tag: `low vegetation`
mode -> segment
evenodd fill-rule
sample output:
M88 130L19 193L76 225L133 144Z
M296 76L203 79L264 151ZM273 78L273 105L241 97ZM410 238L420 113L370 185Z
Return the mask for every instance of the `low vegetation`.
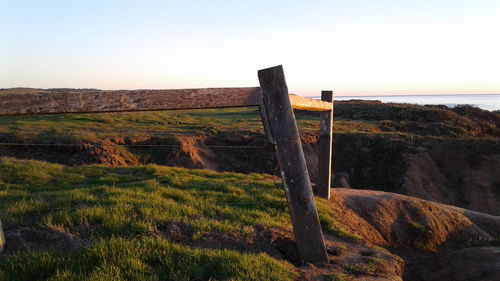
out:
M249 230L236 222L260 223L270 227L281 226L287 221L284 201L284 193L269 176L255 174L247 175L175 168L152 165L124 168L115 168L95 166L70 167L38 161L30 161L2 158L0 166L0 182L2 189L0 206L4 211L1 218L7 226L11 221L19 225L29 225L36 223L60 225L62 222L66 226L89 223L94 224L102 222L105 229L116 231L132 220L143 226L143 230L151 229L156 220L161 220L165 218L180 220L194 217L193 226L208 230L224 230L219 221L211 220L211 216L235 223L228 223L229 230L245 233ZM75 208L75 210L68 210L44 213L45 208ZM244 205L227 205L227 203L261 202L270 204ZM40 221L33 221L32 212L40 215ZM116 208L110 213L106 208Z
M37 251L15 255L10 257L0 265L0 279L13 281L20 280L110 280L243 280L290 280L295 275L290 266L280 263L264 254L242 254L235 251L221 250L200 250L171 243L161 238L121 238L111 237L98 240L90 247L73 252L51 250Z
M5 139L16 136L27 141L34 140L47 143L58 142L69 142L78 140L89 141L100 140L111 137L132 137L169 136L179 134L214 135L223 132L238 132L263 133L263 128L259 111L257 107L244 107L240 108L214 109L167 111L84 114L68 114L0 117L0 135ZM310 116L305 116L298 124L305 130L312 130L316 128L318 122Z
M18 141L52 143L101 140L112 137L162 137L181 134L214 135L233 132L243 132L263 134L263 130L259 111L257 107L243 107L239 108L191 110L89 114L75 114L47 115L0 117L0 141L7 142L14 139ZM496 126L500 120L500 114L465 105L453 108L442 106L423 106L407 104L385 104L375 101L358 101L348 102L335 102L334 119L334 132L341 134L372 134L437 137L442 138L500 138L500 129ZM303 132L317 132L319 117L317 113L296 111L299 128Z
M219 173L210 171L167 167L152 165L123 168L92 166L70 167L38 161L0 158L0 214L10 247L7 247L0 264L0 280L109 280L111 275L118 280L196 280L213 278L219 280L291 280L297 275L288 262L271 256L264 251L251 251L258 241L263 229L290 229L290 223L283 190L270 176L258 174ZM354 237L337 227L332 219L328 219L327 202L319 202L320 213L325 230L344 237ZM245 244L230 250L226 246L236 240L236 245Z
M267 176L255 174L247 175L163 167L152 165L129 168L112 168L96 166L70 167L36 161L29 161L4 158L0 162L0 216L7 234L29 230L32 236L37 236L37 232L69 237L70 243L78 244L73 251L47 245L41 249L28 250L20 246L20 252L12 251L3 258L0 267L0 280L33 280L51 278L55 280L109 280L109 276L122 277L127 280L196 280L209 278L243 280L288 280L296 274L285 262L279 262L264 253L240 253L233 251L215 249L201 250L167 242L166 237L174 230L187 235L189 240L200 240L220 234L251 241L255 235L255 224L267 228L284 228L290 226L282 189Z
M98 143L85 151L93 157L99 153L121 156L124 160L113 167L94 165L68 166L33 160L22 160L6 157L0 158L0 216L9 244L0 257L0 280L295 280L299 273L283 256L277 255L269 247L277 231L290 231L290 221L282 186L275 176L254 173L244 174L177 168L142 163L161 163L154 158L194 152L188 150L170 151L153 148L148 151L121 146L125 143L168 144L174 135L211 136L210 145L226 144L231 135L245 135L230 145L246 145L245 137L249 136L250 145L264 144L263 130L258 107L181 111L0 117L0 154L77 165L82 163L62 160L75 151L69 149L60 154L54 153L55 147L41 148L9 147L9 143L80 144ZM337 153L338 168L350 171L352 187L392 188L407 167L403 157L409 150L406 139L420 145L419 139L450 139L463 147L467 144L468 161L482 161L483 142L493 147L500 136L498 114L467 106L450 109L442 106L427 106L384 104L376 102L336 102L334 132L345 136L336 145L345 145L347 154ZM348 243L362 239L339 226L329 201L316 199L323 230ZM229 152L220 154L217 170L245 170L232 164L244 158L251 165L259 165L271 171L275 164L263 163L259 157L272 155L272 151L250 153L246 150L235 157ZM329 280L350 280L360 274L371 275L379 270L379 260L366 254L366 262L344 265L337 274L328 275ZM296 111L300 132L318 134L318 114ZM415 237L411 246L426 250L429 230L426 225L414 224L411 229ZM470 246L498 246L498 241L470 240ZM347 249L340 246L329 251L337 258L345 254ZM212 152L197 150L198 156L221 151L212 148ZM194 140L206 145L208 138ZM102 163L90 157L88 163Z
M332 274L325 278L326 281L348 281L352 279L347 275L340 273L335 273L337 274Z
M500 138L500 129L497 124L500 122L500 115L496 112L492 112L468 105L463 105L452 108L449 108L443 105L428 105L424 106L411 104L382 103L378 101L343 101L335 103L335 116L337 121L349 120L351 122L356 121L365 124L364 129L369 129L369 133L395 133L404 135L446 138Z

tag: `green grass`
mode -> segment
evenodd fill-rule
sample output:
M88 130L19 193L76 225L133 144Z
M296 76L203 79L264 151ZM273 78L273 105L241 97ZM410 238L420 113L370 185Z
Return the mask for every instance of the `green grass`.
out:
M412 239L412 244L415 248L423 250L428 250L426 251L432 250L432 246L430 245L428 240L431 235L431 229L428 225L424 225L419 223L414 222L410 222L410 230L412 234L413 240Z
M222 250L200 250L174 244L160 238L142 238L136 239L110 238L99 240L91 247L76 252L50 251L39 251L16 255L0 263L0 279L13 281L20 280L66 280L70 281L83 280L89 281L108 280L255 280L290 280L296 276L290 266L277 261L264 254L242 254L234 251Z
M270 228L289 228L289 218L282 188L265 175L255 174L218 173L205 170L193 170L150 165L126 168L115 168L96 166L70 167L38 161L0 158L0 218L6 231L18 229L53 229L74 235L90 242L90 246L74 251L63 251L57 248L47 248L11 254L0 263L0 280L205 280L210 279L225 280L290 280L296 275L291 267L264 254L247 254L224 250L202 250L172 243L162 238L162 232L169 223L177 222L190 227L193 240L202 239L205 234L219 233L251 240L255 238L254 224ZM225 205L224 202L268 202L271 204L243 205Z
M267 228L291 229L290 220L282 186L267 175L227 173L150 165L122 168L95 166L85 166L71 167L39 161L2 157L0 161L0 218L6 232L25 229L36 231L50 230L85 241L84 245L68 251L57 246L45 245L37 249L10 252L0 263L0 280L208 280L290 280L296 277L296 271L286 263L272 258L265 253L255 254L218 249L199 249L167 241L165 231L173 222L189 228L189 238L192 244L203 240L206 235L219 234L251 241L257 240L256 225ZM324 230L333 234L352 239L357 237L337 227L336 220L329 218L331 211L327 201L318 199L319 211ZM226 204L225 203L265 202L269 204Z
M253 174L218 173L205 170L193 170L150 165L126 168L114 168L94 166L71 167L30 160L18 160L4 157L0 162L0 207L1 211L0 218L6 226L28 226L32 225L47 226L55 225L70 228L85 224L100 226L95 231L100 237L119 233L128 236L151 232L169 221L181 221L191 225L195 231L206 232L225 232L246 235L252 234L251 225L260 224L269 227L285 227L289 221L285 204L275 201L283 201L285 197L282 189L265 175ZM270 204L246 205L225 205L224 202L274 202ZM48 208L72 208L61 210L43 210Z
M213 135L225 132L247 132L263 134L263 127L258 107L243 107L238 108L192 110L170 111L140 112L76 114L43 115L23 116L8 116L0 117L0 135L5 139L14 137L27 140L35 140L41 142L49 142L53 141L68 142L79 140L90 141L112 137L170 136L176 134L206 134ZM304 115L299 119L298 124L302 130L317 130L319 126L317 117Z
M351 275L359 275L362 270L362 264L351 264L343 266L343 268L346 272L347 273Z
M333 235L340 237L345 238L352 241L356 241L362 238L360 236L349 232L341 227L335 218L335 214L336 210L333 207L331 203L327 200L320 198L316 198L316 203L318 210L319 219L322 226L323 231L325 231Z
M63 140L67 141L78 140L94 140L113 136L124 137L159 136L168 136L174 134L195 133L193 134L215 133L222 131L236 131L240 130L258 132L263 130L260 121L260 116L256 108L234 108L218 111L213 109L201 110L179 111L140 112L128 113L74 114L0 117L0 133L6 135L13 134L28 139L34 139L41 141Z
M382 259L370 257L371 258L366 258L366 260L362 263L357 263L345 265L343 267L344 271L348 274L353 276L357 276L363 274L372 274L376 273L383 264L384 262Z
M71 167L37 161L0 158L0 218L6 231L28 228L37 230L50 229L77 236L89 243L75 250L66 251L50 246L10 254L0 261L0 280L257 280L289 280L296 277L295 269L265 254L249 254L220 249L203 249L175 243L164 238L165 229L173 223L189 226L191 240L200 241L208 234L219 234L251 240L256 238L256 225L272 228L290 228L290 221L282 187L265 175L225 173L148 165L123 168L96 166ZM113 137L168 137L176 134L215 135L229 132L263 134L261 119L257 107L180 111L0 117L0 142L43 142L70 143L78 141L91 141ZM498 135L498 129L491 124L496 115L465 107L455 112L439 107L421 107L409 105L371 106L373 105L336 104L334 132L354 135L394 135L413 138L415 136L456 138L461 137L489 137ZM331 205L326 200L316 199L323 231L352 240L360 238L339 227ZM317 132L319 125L317 113L296 112L300 132ZM345 272L355 274L362 270L373 271L375 264L346 267ZM376 159L394 163L391 152L399 152L398 146ZM270 204L223 204L227 202L266 202ZM416 232L425 234L420 227L415 227Z
M257 107L241 107L237 108L170 111L76 114L20 116L8 116L0 117L0 141L63 142L70 143L77 140L91 141L113 137L164 137L176 134L216 135L220 133L237 132L246 132L264 134L260 114ZM334 132L342 134L348 133L455 138L467 137L499 137L499 130L495 125L500 115L472 107L461 107L454 110L436 106L434 107L403 104L387 104L344 102L335 103ZM319 128L319 115L315 113L299 111L295 114L300 132L316 132Z

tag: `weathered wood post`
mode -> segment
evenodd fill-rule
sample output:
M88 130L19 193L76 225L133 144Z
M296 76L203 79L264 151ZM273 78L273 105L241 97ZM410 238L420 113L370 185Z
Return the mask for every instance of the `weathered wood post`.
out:
M330 197L331 178L332 164L332 134L333 112L333 102L332 105L332 110L328 111L322 111L320 117L319 147L319 162L318 171L319 179L317 187L317 196L322 198L329 199ZM333 100L333 91L322 91L321 96L321 101L332 102Z
M0 222L0 254L3 251L5 243L5 235L4 237L3 229L1 221Z
M266 138L267 141L272 144L275 144L273 138L272 140L272 135L270 130L268 116L264 104L260 104L262 105L259 105L259 109Z
M295 237L300 256L303 261L312 263L321 262L328 262L322 231L320 224L309 177L293 110L291 105L282 65L257 71L262 93L263 103L272 141L275 147L276 154L281 171Z

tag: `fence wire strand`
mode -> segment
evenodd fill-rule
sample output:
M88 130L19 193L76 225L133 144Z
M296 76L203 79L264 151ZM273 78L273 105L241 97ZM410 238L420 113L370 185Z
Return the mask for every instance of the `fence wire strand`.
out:
M190 206L219 205L233 206L244 205L265 205L284 204L288 202L285 200L277 200L273 201L246 201L224 202L207 202L203 204L177 204L147 205L142 204L140 205L112 206L95 205L91 206L62 207L50 208L37 208L27 210L30 212L57 211L64 210L74 210L90 208L104 208L115 209L138 208L156 208L169 207ZM208 186L213 187L218 186L222 186L257 187L255 186L261 187L266 184L273 184L274 186L283 184L283 181L277 181L275 176L271 176L270 181L266 182L217 182L213 183L197 182L188 182L172 183L175 185L179 185L183 186L187 185L196 186ZM146 178L135 181L125 182L115 182L112 184L119 185L138 184L150 180L159 180L156 178ZM9 208L0 208L2 212L9 210ZM9 185L13 185L13 183L6 183ZM22 177L17 177L18 179L22 179ZM77 186L81 186L79 183Z
M96 205L89 205L70 207L41 208L27 209L26 212L37 212L52 211L73 210L90 209L94 208L115 209L125 209L152 208L175 207L197 207L209 205L235 206L242 205L271 205L284 204L288 202L285 200L277 200L273 201L253 201L231 202L207 202L203 204L181 204L183 203L175 204L149 205L143 205L145 204L137 205L114 206ZM0 208L0 211L8 211L10 208Z
M261 145L257 145L253 146L249 145L198 145L192 144L194 145L170 144L118 144L114 143L110 145L113 145L127 147L180 147L178 148L187 147L196 147L201 148L205 147L212 148L221 148L244 149L264 149L272 147L272 144ZM53 146L68 147L79 147L87 145L92 145L92 143L79 143L81 144L75 143L14 143L0 142L0 146L40 146L49 147Z
M148 205L143 204L135 205L114 206L100 205L87 205L47 208L29 208L24 212L36 212L40 213L58 211L73 211L96 208L113 209L129 209L154 208L187 207L201 207L209 205L226 206L252 206L281 205L286 204L287 200L276 200L272 201L245 201L223 202L208 202L193 204L180 203L170 204ZM277 171L273 171L269 178L264 179L264 182L226 182L177 182L173 182L154 177L150 178L141 178L135 181L121 182L119 180L103 184L120 185L139 184L149 180L157 180L161 184L177 186L199 186L216 188L218 186L253 187L263 187L268 184L277 185L281 185L282 181L277 179L275 173ZM110 143L105 145L110 145L135 148L145 148L166 147L185 148L189 147L206 148L243 149L268 149L273 148L273 144L268 143L261 145L222 145L200 144L134 144ZM5 142L0 142L0 146L9 147L83 147L87 145L93 145L100 146L104 144L99 143L95 144L91 142L85 143L27 143ZM15 185L17 180L23 181L24 177L20 176L16 176L9 178L14 180L6 184L7 191ZM90 185L92 183L68 183L68 187L78 187ZM0 212L7 212L11 209L7 207L5 208L0 208Z

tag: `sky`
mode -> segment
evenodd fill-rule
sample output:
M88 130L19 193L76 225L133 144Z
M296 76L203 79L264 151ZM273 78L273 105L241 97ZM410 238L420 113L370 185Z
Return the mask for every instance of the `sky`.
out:
M306 95L319 95L321 90L333 90L336 95L447 94L500 94L500 0L329 0L294 1L274 0L231 1L227 0L191 1L67 0L63 1L45 0L0 0L0 88L12 87L130 89L169 88L234 87L258 86L257 70L282 64L290 92Z

